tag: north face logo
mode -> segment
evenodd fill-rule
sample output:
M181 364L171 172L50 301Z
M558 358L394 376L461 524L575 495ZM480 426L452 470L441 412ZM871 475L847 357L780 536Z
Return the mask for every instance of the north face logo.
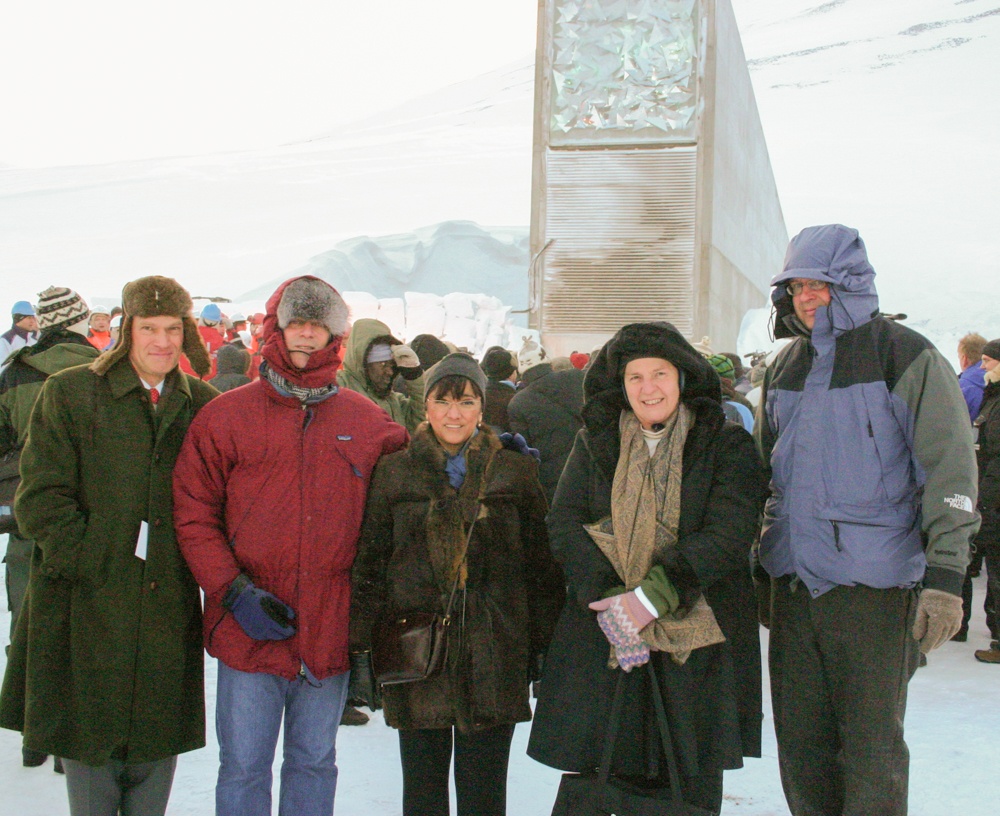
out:
M955 509L959 509L971 513L973 510L973 504L970 498L956 493L953 497L946 497L944 500L945 503Z

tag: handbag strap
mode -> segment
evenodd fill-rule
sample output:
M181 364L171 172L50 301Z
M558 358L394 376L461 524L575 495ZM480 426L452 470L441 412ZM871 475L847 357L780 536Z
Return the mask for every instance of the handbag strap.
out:
M665 712L665 708L655 669L651 660L647 664L661 745L667 762L672 802L677 805L683 804L679 771L673 749L670 731ZM625 672L620 670L616 683L598 774L598 779L601 789L606 786L610 777L614 749L619 730L621 713L624 697Z
M464 542L462 557L458 565L450 594L449 599L445 612L445 620L450 622L454 601L463 567L466 562L468 554L468 548L470 544L473 531L478 520L480 510L482 503L481 499L476 502L476 513L471 523Z
M666 716L664 703L656 672L651 660L647 665L648 667L661 744L667 762L672 798L675 803L682 802L680 775L678 770L676 757L674 753L670 731Z

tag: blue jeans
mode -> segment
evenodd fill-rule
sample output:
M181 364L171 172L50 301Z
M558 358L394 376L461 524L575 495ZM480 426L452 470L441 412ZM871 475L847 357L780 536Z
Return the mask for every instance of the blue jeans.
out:
M348 689L349 671L317 683L301 676L292 681L270 674L241 672L230 668L219 661L218 666L216 726L220 750L220 766L216 791L216 816L271 816L272 767L282 716L285 720L279 808L279 816L329 816L333 813L337 774L335 740Z

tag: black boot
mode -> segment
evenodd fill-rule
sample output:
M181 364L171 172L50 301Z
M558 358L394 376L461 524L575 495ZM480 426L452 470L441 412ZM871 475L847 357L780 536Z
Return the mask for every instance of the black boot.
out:
M43 752L34 750L26 747L22 747L22 763L24 767L37 767L43 765L49 755Z
M346 705L341 716L340 725L350 726L361 725L366 725L369 721L369 716L350 705Z
M54 757L54 762L53 771L58 774L65 774L62 759L59 757Z

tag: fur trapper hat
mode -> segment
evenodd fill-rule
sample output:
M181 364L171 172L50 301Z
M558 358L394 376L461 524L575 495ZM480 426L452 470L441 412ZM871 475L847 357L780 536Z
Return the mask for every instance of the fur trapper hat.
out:
M118 342L112 349L102 354L90 367L96 373L103 376L115 363L129 355L132 343L132 319L138 317L143 318L164 316L180 318L183 322L184 335L182 349L193 370L202 378L209 373L211 366L209 355L192 314L193 302L186 289L173 279L161 276L149 276L126 283L122 293L123 318Z
M303 277L289 284L282 293L276 312L278 327L283 330L294 320L318 323L325 326L334 336L341 337L347 331L349 312L346 303L336 290L324 281L308 277Z

